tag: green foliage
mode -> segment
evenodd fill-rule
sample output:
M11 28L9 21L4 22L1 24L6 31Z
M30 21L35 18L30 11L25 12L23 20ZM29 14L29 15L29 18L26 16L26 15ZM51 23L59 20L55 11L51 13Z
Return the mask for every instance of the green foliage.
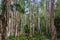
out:
M0 8L0 10L3 10L1 11L0 12L0 19L4 18L3 17L3 13L4 14L6 8L5 7L4 1L3 0Z
M29 40L27 39L32 40L51 40L45 37L40 35L41 36L35 37L28 38L25 36L21 37L17 37L11 36L10 35L9 40Z
M54 21L57 31L58 31L58 29L60 26L60 17L57 18L57 16Z
M15 0L13 5L9 5L11 6L11 10L13 10L14 5L15 6L17 11L19 11L21 13L25 13L24 8L25 4L24 6L24 0L18 0L20 1L16 0Z
M22 13L24 13L24 8L20 7L22 6L18 4L13 4L16 6L16 10L17 10Z
M3 15L0 15L0 19L2 19Z
M58 0L56 4L55 15L55 17L60 17L60 1Z
M17 37L11 36L10 35L9 40L26 40L28 38L24 37Z
M6 0L3 0L1 5L1 9L4 10L5 10L5 3L4 5L5 1Z
M29 29L28 25L25 25L24 30L25 28L25 33L28 33L29 35Z
M5 10L5 6L2 2L2 4L1 7L2 5L1 9L4 10Z
M11 7L12 11L14 6L15 6L17 11L22 12L20 13L24 13L24 8L22 8L20 4L13 4L15 5L11 5Z
M45 32L46 30L45 18L44 15L41 14L40 19L41 26L42 32Z

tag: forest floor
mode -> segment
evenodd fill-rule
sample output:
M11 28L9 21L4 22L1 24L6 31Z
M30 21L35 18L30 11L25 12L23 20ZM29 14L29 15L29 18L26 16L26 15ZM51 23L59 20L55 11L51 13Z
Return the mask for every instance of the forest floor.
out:
M26 36L24 37L9 37L9 40L48 40L50 39L44 37L42 38L43 37L38 38L40 37L32 37L30 38Z

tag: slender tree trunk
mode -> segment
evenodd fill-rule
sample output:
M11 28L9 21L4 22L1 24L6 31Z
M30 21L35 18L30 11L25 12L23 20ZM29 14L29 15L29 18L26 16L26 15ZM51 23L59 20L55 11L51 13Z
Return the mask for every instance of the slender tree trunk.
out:
M21 31L23 35L24 33L24 15L22 13L21 18Z
M0 40L2 40L2 36L1 38L2 34L1 32L2 30L2 20L0 18Z
M2 34L1 31L2 33L2 9L0 9L0 40L2 40L2 36L1 38ZM0 3L2 3L2 0L0 0Z
M40 18L39 9L39 5L37 3L37 19L38 29L38 33L41 33L40 26Z
M51 0L47 0L46 3L46 12L47 10L46 17L46 31L48 34L50 27L50 9L49 5L50 7L49 2Z
M21 14L21 30L20 35L23 35L24 33L24 27L23 20L24 22L23 15L24 14Z
M30 32L29 36L32 37L32 14L33 16L32 12L31 3L30 4Z
M7 12L6 8L5 8L2 21L2 40L5 40L6 35L6 31L7 23L7 14L6 10ZM6 2L6 1L5 0L5 2ZM6 6L6 5L5 4L5 6Z
M2 20L2 40L5 40L6 32L6 22L4 17Z
M51 11L50 18L51 16L50 20L51 18L50 22L51 20L51 26L52 30L51 35L51 40L57 40L56 33L56 29L54 23L54 4L55 0L51 0Z
M32 14L32 17L31 15L32 21L32 30L34 36L34 12L33 8L34 10L34 5L33 4L31 10Z
M16 13L16 37L18 34L18 26L19 18L19 14L17 10Z

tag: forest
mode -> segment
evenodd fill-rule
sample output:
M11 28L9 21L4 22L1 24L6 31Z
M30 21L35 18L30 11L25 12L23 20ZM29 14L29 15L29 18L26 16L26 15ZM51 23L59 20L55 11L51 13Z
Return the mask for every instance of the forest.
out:
M60 20L59 22L60 18L60 13L59 15L60 11L60 0L0 0L0 40L60 40Z

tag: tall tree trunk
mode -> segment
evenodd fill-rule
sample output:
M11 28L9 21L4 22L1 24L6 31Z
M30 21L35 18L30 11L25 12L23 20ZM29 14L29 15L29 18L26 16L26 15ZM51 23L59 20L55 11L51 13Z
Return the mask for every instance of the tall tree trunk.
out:
M24 15L22 13L21 16L21 34L24 34L24 17L23 19Z
M33 8L34 10L34 6L33 4L31 9L32 15L31 16L32 20L31 18L32 22L32 30L34 36L34 12Z
M33 17L32 10L31 6L32 8L31 3L30 1L30 32L29 36L32 37L32 15Z
M3 0L3 3L5 8L6 9L2 10L3 15L2 22L2 40L5 40L7 34L6 33L6 29L7 25L8 15L10 12L9 13L10 8L10 4L8 0Z
M16 36L18 36L18 28L19 18L20 20L19 15L18 11L17 10L16 13Z
M56 29L54 23L54 4L55 0L51 0L51 12L50 17L51 21L50 19L51 23L51 27L52 29L51 36L51 40L57 40L56 33Z
M2 40L2 36L1 38L2 34L1 32L2 30L2 21L0 17L0 40Z
M37 19L38 29L38 33L41 33L40 26L40 18L39 9L39 5L37 3Z
M2 34L1 32L2 30L2 9L0 7L0 40L2 40L2 36L1 38ZM0 0L0 3L2 3L2 0Z
M46 32L49 33L50 25L50 9L52 9L48 6L52 6L48 4L50 4L49 1L51 0L47 0L46 3L46 12L47 10L46 17Z

